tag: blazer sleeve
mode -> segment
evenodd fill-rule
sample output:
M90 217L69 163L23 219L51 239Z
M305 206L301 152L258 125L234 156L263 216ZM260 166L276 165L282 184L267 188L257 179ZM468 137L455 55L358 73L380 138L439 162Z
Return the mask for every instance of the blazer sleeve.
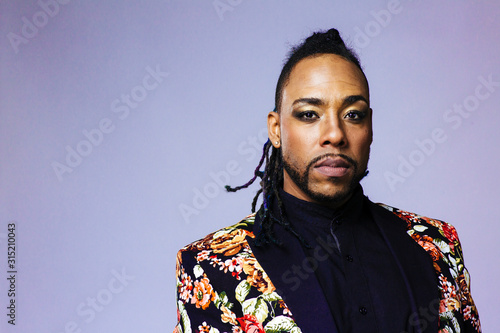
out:
M198 253L187 250L182 250L177 253L176 274L176 282L177 324L173 332L208 332L212 333L219 332L231 332L232 328L229 310L227 321L224 323L225 300L227 303L227 296L224 300L224 291L214 289L213 280L217 280L217 276L211 276L196 260Z
M457 265L457 269L458 273L456 279L457 285L458 285L461 308L461 312L464 322L464 332L469 333L481 333L481 327L477 308L473 300L471 293L471 285L469 272L465 266L461 244L456 231L454 227L448 224L447 225L450 229L449 234L453 235L451 244L453 244L455 252L455 258Z
M177 297L177 324L173 332L207 332L211 333L224 332L251 332L262 333L266 331L300 333L300 329L295 322L287 305L277 292L273 284L254 256L246 239L249 234L246 223L240 223L235 227L226 228L201 240L191 244L180 250L177 255L176 277Z

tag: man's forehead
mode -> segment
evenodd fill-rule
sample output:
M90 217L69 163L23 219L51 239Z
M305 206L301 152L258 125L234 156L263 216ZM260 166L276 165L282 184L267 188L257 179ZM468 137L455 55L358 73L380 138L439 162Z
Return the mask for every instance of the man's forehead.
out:
M288 100L287 103L293 103L296 99L313 98L324 99L338 94L341 99L348 95L359 95L364 97L368 103L369 97L368 86L365 78L362 72L356 65L342 57L332 54L324 54L313 57L306 58L298 62L291 72L288 81L283 90L283 98Z

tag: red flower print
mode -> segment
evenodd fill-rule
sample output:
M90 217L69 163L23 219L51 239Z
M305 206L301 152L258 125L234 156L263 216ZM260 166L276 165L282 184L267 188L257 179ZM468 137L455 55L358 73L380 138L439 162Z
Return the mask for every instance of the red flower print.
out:
M181 284L178 289L179 297L182 301L187 302L188 302L191 297L191 293L193 289L193 286L192 281L190 276L185 273L184 272L181 276Z
M257 318L255 316L247 314L242 317L238 318L237 319L243 331L243 332L250 333L265 333L262 323L258 322Z
M440 251L434 243L432 238L428 236L424 235L423 236L415 233L411 237L429 254L434 262L440 259L442 255Z
M464 319L467 320L471 319L471 308L468 304L464 310Z
M450 225L446 223L443 223L442 226L444 236L450 240L450 242L454 242L458 241L458 236L456 231L455 228Z
M243 269L242 263L243 261L241 257L234 257L231 259L227 259L224 263L225 268L223 272L227 272L228 269L232 274L232 276L237 277L237 279L240 279L239 276Z

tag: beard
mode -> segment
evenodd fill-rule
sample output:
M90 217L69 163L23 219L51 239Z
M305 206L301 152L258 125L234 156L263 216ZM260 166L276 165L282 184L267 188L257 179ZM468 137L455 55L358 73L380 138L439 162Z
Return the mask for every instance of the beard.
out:
M302 171L295 165L289 161L287 157L283 155L281 150L281 156L283 163L283 169L287 172L291 179L299 188L303 193L316 202L330 206L336 207L345 202L354 192L359 183L368 173L366 166L363 170L359 170L359 163L345 154L325 154L317 157L310 161L304 171ZM316 162L327 157L340 157L350 163L353 169L353 175L348 184L339 190L331 193L325 193L314 190L310 185L309 175ZM340 181L335 177L329 177L328 180L332 183L337 183Z

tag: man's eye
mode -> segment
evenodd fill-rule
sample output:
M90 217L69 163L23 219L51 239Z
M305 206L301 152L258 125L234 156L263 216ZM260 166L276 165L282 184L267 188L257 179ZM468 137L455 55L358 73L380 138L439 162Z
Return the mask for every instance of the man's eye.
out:
M355 111L350 111L346 114L345 118L352 120L362 120L364 117L365 119L366 114L365 112Z
M299 117L300 119L311 120L317 117L316 113L312 111L311 111L300 112Z

